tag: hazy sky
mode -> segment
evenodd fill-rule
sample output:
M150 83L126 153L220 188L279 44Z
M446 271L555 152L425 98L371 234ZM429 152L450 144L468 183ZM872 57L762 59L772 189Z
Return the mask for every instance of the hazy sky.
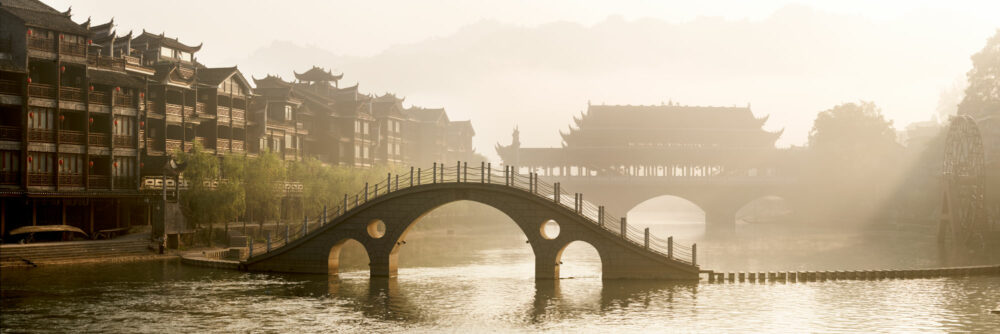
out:
M803 144L816 113L835 104L863 99L875 101L899 129L912 122L926 120L932 116L941 92L951 87L971 66L968 56L982 48L987 37L1000 27L1000 1L705 1L609 1L603 2L511 0L499 1L199 1L180 0L168 2L103 0L73 1L45 1L61 11L72 5L75 20L81 21L90 15L99 24L114 16L120 33L145 30L181 38L183 42L206 45L198 55L200 62L215 66L239 65L250 76L277 71L288 80L292 70L303 71L304 63L261 65L261 53L278 41L328 53L330 61L313 61L345 72L348 83L361 82L363 91L375 93L390 91L407 96L407 104L447 108L453 119L472 119L477 131L477 150L495 157L492 146L497 140L508 141L510 128L516 123L522 128L522 142L530 146L558 146L558 132L572 122L570 117L586 107L587 101L627 104L656 104L669 99L695 105L754 105L754 113L771 115L767 129L786 129L780 145ZM650 20L670 26L660 31L681 30L670 38L685 37L683 30L704 33L704 27L726 27L743 24L752 29L757 21L774 26L776 12L798 3L823 15L832 15L838 24L857 22L878 37L846 35L861 41L844 47L869 49L845 54L832 54L830 59L809 63L812 54L793 54L791 63L812 64L800 73L754 71L753 64L722 71L700 63L685 67L703 70L706 75L667 66L624 66L595 74L589 70L575 74L572 67L565 68L481 73L474 83L488 82L493 86L483 88L500 96L434 81L427 73L402 70L387 74L379 72L378 67L419 67L425 64L391 64L407 60L398 53L426 49L425 45L471 45L453 41L488 23L503 27L529 30L514 32L532 37L536 30L552 32L552 22L572 23L594 31L608 31L603 23L622 21L635 24L624 31L634 31ZM905 40L889 53L876 44L895 39ZM792 27L816 23L780 21ZM829 27L831 37L846 27ZM764 57L782 54L778 51L756 55ZM898 61L891 58L915 52ZM533 123L526 119L544 114ZM825 63L835 63L824 73ZM508 90L497 85L519 86ZM425 65L439 72L441 67Z

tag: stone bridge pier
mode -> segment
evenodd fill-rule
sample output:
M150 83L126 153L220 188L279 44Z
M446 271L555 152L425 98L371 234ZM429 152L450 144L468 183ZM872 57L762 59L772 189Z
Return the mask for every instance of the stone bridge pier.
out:
M535 255L535 274L537 279L558 279L561 254L570 242L581 241L590 244L598 251L602 264L603 279L669 279L698 280L698 267L651 252L614 234L568 209L542 197L520 190L498 185L471 183L451 183L426 185L400 190L381 196L338 217L308 235L270 253L252 258L243 263L245 270L308 273L337 273L340 249L347 240L356 240L364 246L370 260L370 273L372 277L396 277L399 265L397 256L406 249L406 237L411 228L425 215L442 205L461 200L475 201L496 208L511 218L523 232ZM557 222L560 232L555 236L547 236L542 230L543 224L551 220ZM619 222L606 222L617 229Z

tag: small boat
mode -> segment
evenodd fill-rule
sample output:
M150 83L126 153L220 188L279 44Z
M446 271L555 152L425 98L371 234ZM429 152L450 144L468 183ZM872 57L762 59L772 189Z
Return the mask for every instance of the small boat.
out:
M68 225L39 225L37 226L25 226L14 229L9 232L10 235L29 234L29 237L25 240L28 242L34 241L34 233L59 232L64 233L64 239L66 239L66 233L79 233L86 237L88 236L84 231L76 227Z

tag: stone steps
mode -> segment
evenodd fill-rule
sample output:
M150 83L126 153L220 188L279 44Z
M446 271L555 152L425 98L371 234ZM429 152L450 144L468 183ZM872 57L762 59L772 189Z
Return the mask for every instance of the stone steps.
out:
M63 262L70 262L76 260L82 260L144 255L154 254L149 249L150 242L144 239L119 241L113 240L105 241L61 242L32 244L26 245L5 245L0 248L0 267L15 266L26 266L24 259L34 263Z

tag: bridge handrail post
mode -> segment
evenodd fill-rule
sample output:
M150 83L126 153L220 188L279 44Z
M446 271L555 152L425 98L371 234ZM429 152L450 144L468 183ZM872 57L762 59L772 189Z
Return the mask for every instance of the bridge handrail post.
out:
M421 185L422 168L418 168L417 171L417 185ZM412 174L411 176L411 186L412 184Z
M584 195L583 193L579 193L579 210L578 208L579 213L584 214L584 204L585 206L584 199Z
M463 174L462 178L464 179L464 182L468 182L468 167L467 162L463 162Z
M253 247L254 241L252 237L251 237L248 244L248 259L253 256Z
M504 178L505 186L509 186L509 166L505 165L504 168Z
M324 205L323 208L322 219L320 223L320 226L324 225L327 221L327 205Z
M604 217L605 207L602 205L598 207L598 223L603 229L604 223Z
M580 213L580 194L578 193L574 193L574 210L576 213Z
M480 171L481 173L481 183L485 183L485 172L486 174L485 166L485 162L483 161L481 161Z
M308 220L307 216L304 215L302 237L305 237L308 231Z
M409 186L411 187L413 186L414 172L414 167L412 166L410 166L409 181Z
M364 189L364 202L367 203L368 199L368 189L369 185L368 182L365 182Z
M285 232L285 244L287 245L290 239L290 226L286 224L285 227L286 227Z
M623 238L628 239L627 234L627 218L625 217L621 217L620 220L620 225L621 230L620 233Z
M432 178L432 183L437 183L437 162L433 163Z
M386 188L386 194L387 194L392 191L391 190L392 173L387 173L387 184L385 188Z
M266 236L266 253L269 253L271 249L271 236L269 232Z
M487 164L486 175L486 183L490 184L492 183L491 179L492 175L492 171L491 162L488 162Z
M398 191L399 189L399 177L398 173L395 177L395 190Z
M668 247L667 254L669 259L673 259L673 248L674 250L673 241L673 237L671 236L667 238Z
M529 193L534 193L533 186L534 185L533 180L533 173L529 172L529 187L528 189Z
M354 208L357 208L359 206L360 202L359 195L357 194L355 194Z
M441 166L440 171L440 180L443 184L445 181L445 174L446 168L443 162L442 162L440 166Z
M462 170L461 165L461 161L456 161L456 171L455 169L456 175L456 182L459 183L461 182L461 172Z
M558 204L560 203L561 199L561 191L560 182L555 182L553 186L554 194L554 202Z
M650 239L650 232L649 227L646 227L644 230L644 247L645 249L649 249Z
M373 198L378 197L379 189L379 184L375 184L374 187L374 189Z
M692 248L692 255L691 253L692 261L691 259L692 265L697 265L697 260L696 262L697 256L696 258L697 252L697 244L695 243L696 244L692 244L691 250Z

